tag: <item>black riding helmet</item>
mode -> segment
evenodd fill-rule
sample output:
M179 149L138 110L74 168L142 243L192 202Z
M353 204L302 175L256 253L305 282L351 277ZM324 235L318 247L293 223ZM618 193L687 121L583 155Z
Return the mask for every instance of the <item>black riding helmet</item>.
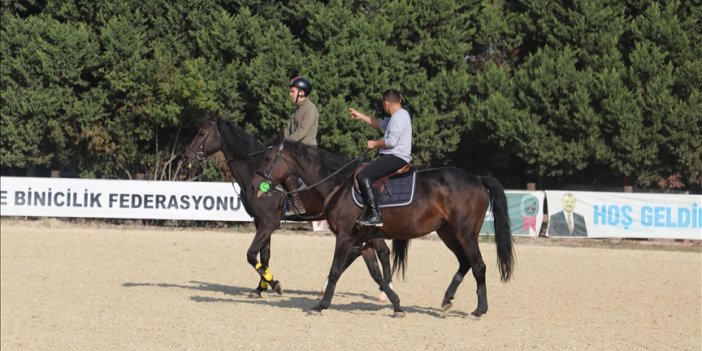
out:
M310 81L303 77L296 77L291 81L290 86L291 87L296 87L301 90L305 93L304 97L309 97L312 91L312 85Z

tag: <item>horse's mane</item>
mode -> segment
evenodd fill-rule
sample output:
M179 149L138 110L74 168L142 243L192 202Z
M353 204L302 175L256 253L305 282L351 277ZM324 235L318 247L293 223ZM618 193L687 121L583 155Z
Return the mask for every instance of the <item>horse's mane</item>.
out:
M308 163L320 166L324 174L330 174L344 167L347 167L334 177L334 180L342 181L343 179L355 169L359 162L358 160L353 160L354 164L349 165L350 160L344 157L319 148L307 145L297 141L286 140L284 147L292 154Z
M238 156L242 157L252 152L263 150L264 148L263 144L260 142L252 135L239 126L217 115L215 115L216 120L220 122L222 127L223 127L232 134L232 138L229 138L230 142L234 143L232 151L238 153L242 153Z

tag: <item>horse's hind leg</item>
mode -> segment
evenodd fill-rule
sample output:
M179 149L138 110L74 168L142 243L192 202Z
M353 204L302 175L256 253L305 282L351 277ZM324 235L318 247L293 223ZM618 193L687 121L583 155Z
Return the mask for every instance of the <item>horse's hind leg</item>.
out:
M461 241L465 254L472 270L477 285L476 292L478 300L477 308L470 314L473 316L478 317L487 312L488 306L485 275L486 273L486 266L482 258L478 242L479 228L469 231L464 231L464 240Z
M462 229L456 231L452 230L453 226L447 226L440 228L437 232L442 239L446 244L454 253L459 261L459 269L446 292L442 306L445 311L452 306L450 302L453 297L458 286L461 282L469 269L473 269L473 275L476 281L477 288L476 292L478 299L478 307L470 314L476 318L487 312L488 308L487 295L485 280L486 267L483 261L478 244L478 239L480 224L476 225L467 224L462 226Z
M486 274L486 265L485 265L480 252L478 244L478 233L472 236L467 249L467 256L472 268L477 287L476 292L478 299L478 306L471 314L476 317L478 317L487 312L488 308L485 274Z
M463 249L455 236L456 231L453 230L447 227L443 227L436 231L439 236L445 244L455 255L459 262L459 269L455 274L445 293L441 306L443 313L453 307L452 301L454 298L458 287L461 283L465 275L471 267Z

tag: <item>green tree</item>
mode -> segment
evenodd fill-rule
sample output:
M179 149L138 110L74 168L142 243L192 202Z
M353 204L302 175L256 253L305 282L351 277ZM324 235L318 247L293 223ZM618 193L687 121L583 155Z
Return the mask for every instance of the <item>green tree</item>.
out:
M698 135L702 129L702 114L695 108L699 103L699 83L702 74L698 68L702 67L701 50L692 45L693 39L700 39L699 27L699 15L694 22L691 17L683 15L686 8L676 1L672 1L664 7L653 1L632 23L630 36L633 45L628 53L630 63L628 79L641 108L642 122L646 135L642 141L642 147L647 153L647 158L633 165L639 170L637 180L642 186L650 186L674 173L681 173L688 182L700 184L700 152L702 144Z
M415 166L457 164L476 172L495 174L510 186L522 186L525 179L552 186L574 181L617 184L622 176L645 188L670 175L678 172L688 184L702 184L700 93L702 82L702 48L694 44L702 40L701 8L694 2L641 0L637 1L432 1L428 0L302 1L185 0L49 1L4 1L2 7L0 118L2 128L0 158L4 175L35 165L46 170L64 165L87 177L123 178L140 171L157 180L175 165L173 152L180 152L202 117L218 111L264 140L280 131L294 109L288 98L289 78L305 74L315 85L312 97L321 113L320 147L352 157L364 151L364 139L380 137L380 133L348 119L349 106L379 117L384 117L379 97L386 88L399 88L413 117Z
M0 104L2 108L2 166L22 168L32 164L54 167L71 161L80 149L76 146L77 131L72 118L85 113L100 113L102 100L90 93L91 84L90 80L96 73L99 62L97 44L88 28L79 24L65 24L44 16L33 16L23 20L4 12L2 32L2 91Z
M562 50L555 50L547 47L529 58L515 73L519 104L530 113L539 116L539 123L546 131L539 134L544 138L532 144L540 151L548 154L548 158L542 158L538 161L548 164L547 168L535 175L539 177L556 177L572 174L585 168L592 151L591 146L597 143L599 117L592 109L589 90L593 73L589 70L579 70L577 66L576 51L567 47Z

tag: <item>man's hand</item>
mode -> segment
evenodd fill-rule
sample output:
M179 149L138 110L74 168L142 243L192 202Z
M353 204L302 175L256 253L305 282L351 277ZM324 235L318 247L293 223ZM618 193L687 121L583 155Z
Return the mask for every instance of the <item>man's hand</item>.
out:
M367 147L368 149L381 148L385 147L385 143L384 140L368 140L367 143Z
M356 120L361 119L364 115L356 110L352 108L349 108L349 113L352 119Z
M349 114L352 119L356 120L360 120L366 123L375 128L380 129L381 122L380 121L362 113L352 108L349 108Z

